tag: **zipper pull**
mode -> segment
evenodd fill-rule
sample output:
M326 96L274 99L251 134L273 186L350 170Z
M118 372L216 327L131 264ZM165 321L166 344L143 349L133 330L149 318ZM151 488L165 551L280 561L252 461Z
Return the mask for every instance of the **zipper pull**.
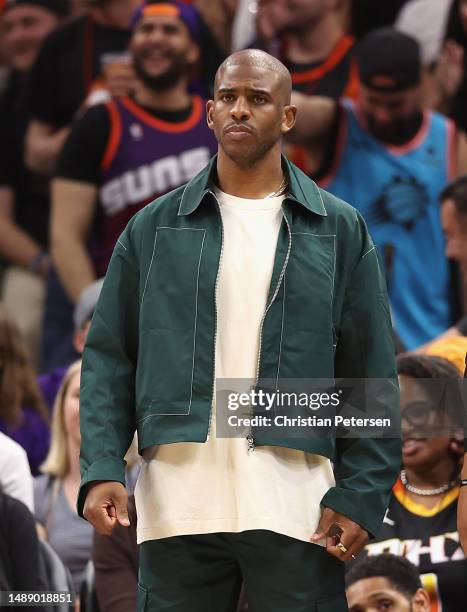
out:
M254 439L251 433L246 436L246 439L248 443L248 452L254 452L255 448Z

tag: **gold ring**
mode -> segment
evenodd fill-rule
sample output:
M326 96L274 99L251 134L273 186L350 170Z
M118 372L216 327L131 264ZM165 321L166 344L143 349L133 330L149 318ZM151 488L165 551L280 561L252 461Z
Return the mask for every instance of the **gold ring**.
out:
M346 553L348 550L340 541L337 545L337 547L342 553Z

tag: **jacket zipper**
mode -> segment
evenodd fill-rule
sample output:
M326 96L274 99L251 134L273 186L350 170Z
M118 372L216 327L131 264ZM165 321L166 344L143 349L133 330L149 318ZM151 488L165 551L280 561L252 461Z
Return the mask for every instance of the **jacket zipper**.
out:
M221 266L224 244L224 230L222 218L220 211L220 206L217 198L213 192L211 190L207 191L214 197L216 204L216 208L220 219L221 227L221 249L214 290L215 323L214 330L213 364L213 374L212 393L211 404L206 441L208 441L210 433L211 424L215 389L215 364L216 352L217 330L217 290L218 282Z
M289 237L289 243L286 256L275 290L269 303L266 308L260 323L259 342L255 387L257 386L259 379L259 373L261 357L262 338L263 326L265 318L269 309L276 297L283 279L290 255L292 243L292 237L290 225L285 214L282 205L281 207L281 211L287 226ZM246 437L248 444L248 451L255 451L255 444L251 426L250 426L248 435ZM250 407L250 417L253 418L253 409Z

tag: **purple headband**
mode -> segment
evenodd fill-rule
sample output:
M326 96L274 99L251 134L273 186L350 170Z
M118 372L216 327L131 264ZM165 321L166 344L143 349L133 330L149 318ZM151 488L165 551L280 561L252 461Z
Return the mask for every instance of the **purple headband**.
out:
M169 5L174 7L178 13L177 15L180 19L187 27L194 41L199 42L201 37L200 26L200 18L197 10L193 5L175 0L166 0L153 2L150 0L144 0L138 8L134 11L130 25L132 30L136 25L145 15L145 9L151 5L155 7L159 6L163 9L164 5ZM161 15L163 12L161 9Z

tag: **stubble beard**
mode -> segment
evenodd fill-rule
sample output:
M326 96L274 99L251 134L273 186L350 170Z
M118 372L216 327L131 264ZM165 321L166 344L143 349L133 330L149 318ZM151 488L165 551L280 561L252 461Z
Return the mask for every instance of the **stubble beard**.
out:
M163 92L168 90L178 83L181 79L187 76L189 71L189 66L184 57L174 57L170 66L164 73L156 76L151 75L144 69L143 62L139 57L135 56L133 62L134 69L137 76L143 83L148 88L155 92Z
M404 118L394 121L389 125L381 128L373 118L371 114L366 113L366 119L369 133L376 139L380 141L384 144L400 146L405 144L411 140L420 128L422 118L422 114L419 110Z
M261 143L256 147L251 146L247 148L237 147L226 147L221 141L221 147L226 155L239 167L245 170L250 170L256 166L269 152L274 147L277 142L277 140L273 142L271 141Z

